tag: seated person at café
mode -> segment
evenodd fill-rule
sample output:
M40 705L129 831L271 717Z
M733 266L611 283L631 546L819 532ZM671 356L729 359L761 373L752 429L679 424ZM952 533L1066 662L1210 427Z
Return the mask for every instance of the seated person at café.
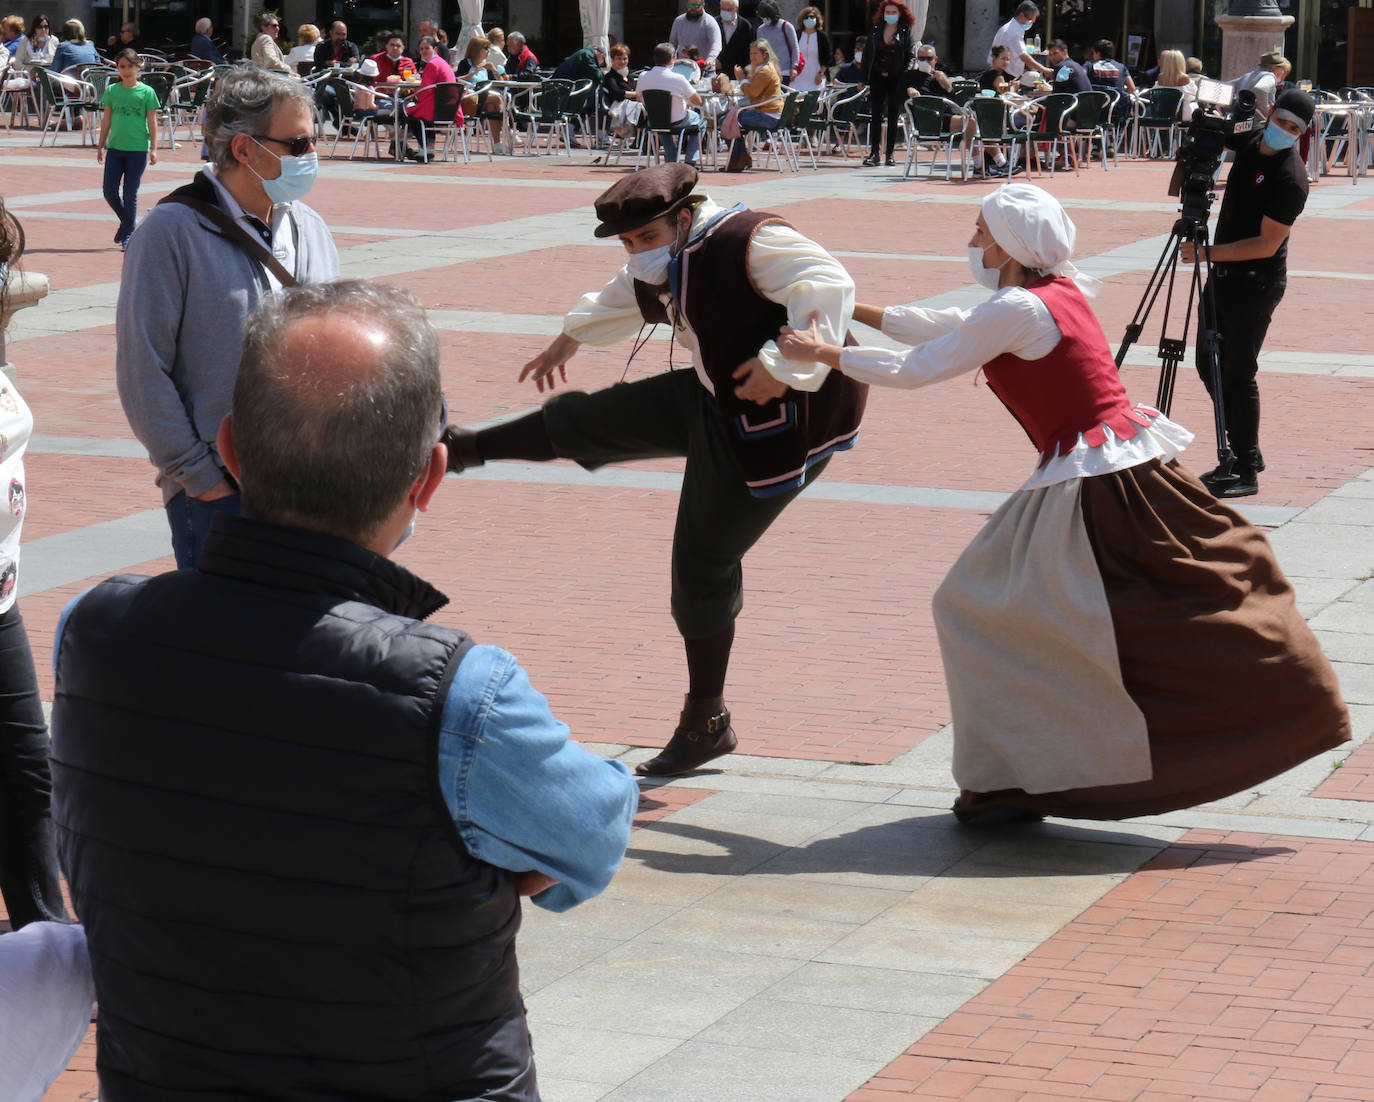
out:
M771 45L767 40L760 38L750 46L750 65L747 72L737 67L736 74L740 80L738 91L747 97L748 103L738 112L737 121L741 127L760 127L770 130L777 128L782 105L781 80L778 59ZM734 140L725 172L746 172L753 164L743 135Z
M307 74L314 69L315 59L315 50L321 38L321 33L315 25L306 23L298 27L296 43L286 56L285 59L292 72L301 75Z
M671 92L670 132L660 135L665 161L677 162L679 153L676 132L695 126L685 137L684 162L694 166L699 163L701 115L691 108L703 104L703 99L689 80L671 67L675 59L675 49L667 42L656 45L652 53L653 67L639 76L636 88L642 101L644 91L653 90Z
M601 109L604 114L603 129L615 138L622 139L628 138L641 114L637 92L631 87L630 70L630 50L628 46L618 43L609 49L609 66L601 85Z
M1052 70L1051 83L1053 93L1075 93L1091 91L1092 87L1085 68L1070 57L1067 44L1062 39L1055 39L1048 44L1047 59Z
M420 38L418 48L422 65L420 90L406 106L406 124L410 135L423 142L428 153L407 148L404 156L424 163L434 158L433 144L429 136L433 133L437 106L446 114L452 109L454 121L461 125L464 117L458 101L459 90L455 83L455 72L437 52L437 41L433 36L425 35ZM432 87L437 84L451 86L437 90Z
M864 79L864 68L862 62L864 51L867 45L867 36L860 35L855 38L853 56L848 62L843 62L841 50L837 47L836 67L834 78L838 84L855 85L862 84Z
M979 78L980 91L990 91L998 95L1004 94L1011 88L1011 80L1007 71L1011 60L1010 48L1001 45L992 47L990 68L982 73Z
M320 40L316 45L313 58L315 71L333 68L340 68L358 64L362 55L356 43L349 39L347 25L340 21L336 21L331 25L328 38Z
M916 50L915 68L906 74L908 83L907 94L910 97L923 95L944 96L952 93L952 81L942 68L934 45L930 43L921 43Z
M101 59L94 45L87 41L83 23L76 19L70 19L63 24L63 40L56 48L51 67L53 71L60 73L85 65L96 65L101 63Z
M123 49L131 49L138 53L144 53L147 45L144 41L136 24L129 22L122 24L119 34L110 36L107 41L107 51L113 56Z
M288 66L277 42L280 31L280 25L278 17L270 12L265 12L259 17L258 24L259 33L252 43L250 50L250 57L253 63L262 68L278 72L295 74L293 70Z
M562 61L554 70L553 79L571 80L575 83L585 80L593 81L593 86L599 85L603 76L606 59L606 51L598 44L579 49Z
M392 33L385 39L385 47L381 52L371 55L371 59L378 64L378 83L396 83L414 76L417 67L412 59L405 55L405 46L403 37L398 33Z
M1133 95L1136 91L1136 86L1126 66L1114 59L1115 45L1110 39L1102 39L1093 44L1092 50L1093 60L1086 68L1089 80L1093 88L1114 90L1126 94Z
M512 30L507 39L505 71L509 79L527 81L537 80L539 63L538 59L528 46L524 34Z
M475 36L469 40L465 56L454 70L457 78L468 83L472 89L462 100L462 109L468 115L477 115L483 110L479 103L485 90L485 110L494 152L510 152L502 143L502 130L505 99L500 91L483 87L504 76L504 70L491 59L491 44L488 38Z

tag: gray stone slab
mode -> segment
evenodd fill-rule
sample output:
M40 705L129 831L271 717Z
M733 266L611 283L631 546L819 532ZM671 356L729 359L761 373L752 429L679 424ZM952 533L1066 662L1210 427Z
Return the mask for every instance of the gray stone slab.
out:
M1362 477L1354 479L1329 493L1327 498L1342 500L1347 499L1368 501L1374 498L1374 479ZM1374 510L1374 505L1369 507Z
M1288 834L1300 837L1350 840L1356 838L1364 831L1365 823L1288 818L1255 814L1214 812L1198 809L1188 809L1150 818L1150 821L1180 826L1190 830L1197 829L1264 834Z
M1374 661L1374 607L1353 601L1338 600L1329 604L1309 622L1314 630L1362 635L1370 640L1369 661Z
M958 934L948 935L871 924L855 931L816 956L817 961L916 972L931 972L989 980L998 978L1037 947L1041 939L1009 939Z
M946 1017L986 988L988 982L977 978L863 966L808 962L765 991L766 997L834 1007L845 1007L919 1016Z
M606 982L635 981L664 999L677 988L724 994L739 1003L771 987L800 966L798 960L780 956L759 954L738 950L725 936L713 944L690 944L664 935L656 929L617 947L597 961L596 968Z
M750 814L802 819L808 821L822 820L837 821L864 809L870 802L819 798L814 796L786 795L761 792L730 791L717 793L693 805L688 810L700 809L737 814Z
M805 919L858 925L866 922L907 898L908 893L902 890L852 886L804 880L784 875L754 873L729 882L710 895L707 902L710 908L784 917L791 916Z
M677 909L704 898L720 888L725 881L721 876L708 873L675 872L646 865L631 856L620 868L605 893L606 897L651 904L662 904Z
M954 939L962 934L1003 939L1037 941L1045 940L1082 913L1084 907L1061 904L1020 902L1014 907L987 906L971 913L966 904L926 894L918 890L905 900L874 917L869 925L877 927L895 927L924 933L936 938Z
M678 912L657 925L645 937L669 943L685 950L728 946L734 952L800 960L809 959L846 936L853 930L855 923L820 921L800 917L794 913L780 914L751 912L717 908L709 900Z
M159 508L140 512L25 542L23 550L24 593L32 595L90 578L109 576L137 565L171 554L171 542L165 511Z
M787 845L763 841L743 833L679 821L671 817L648 824L634 833L627 854L640 863L664 872L683 873L707 872L719 876L733 876L749 872L787 850Z
M922 886L918 895L942 901L945 905L963 907L973 920L993 899L1000 905L1060 905L1082 909L1095 903L1109 891L1127 878L1132 870L1086 875L1032 873L1008 866L991 864L977 860L969 860L958 865L947 875Z
M976 853L979 862L1006 866L1028 871L1090 875L1133 871L1164 847L1155 839L1122 835L1111 841L1100 841L1037 830L1033 827L1010 835L1003 833L991 838Z
M553 913L527 906L521 935L522 940L532 935L551 938L564 934L581 934L620 942L643 933L679 909L680 905L621 899L607 892L564 913Z
M1303 523L1314 523L1353 526L1374 530L1374 502L1367 497L1359 496L1334 497L1329 495L1303 511Z
M1374 608L1374 579L1366 578L1350 589L1343 596L1343 600L1361 605L1365 607ZM1368 484L1374 487L1374 481Z
M628 975L607 976L598 966L577 971L543 988L527 1003L531 1031L537 1036L545 1025L581 1026L618 1035L645 1035L686 1040L700 1033L744 1003L748 996L724 990L713 990L670 984L667 988L651 987Z
M1374 632L1358 633L1340 631L1318 630L1316 634L1326 656L1333 662L1362 663L1374 662ZM1363 609L1366 619L1374 620L1374 609Z
M807 1004L764 996L753 998L706 1029L696 1039L702 1042L775 1051L865 1059L877 1062L891 1060L936 1025L941 1019L880 1011Z
M1354 592L1357 584L1346 578L1319 578L1295 576L1291 574L1287 576L1294 588L1296 605L1303 616L1309 619L1332 602L1349 599L1350 594Z
M680 1046L642 1073L606 1096L606 1102L780 1102L836 1102L854 1091L882 1066L877 1062L801 1053L789 1053L692 1041Z
M1367 659L1362 662L1333 661L1332 665L1339 680L1343 698L1347 703L1374 705L1374 665Z
M541 1059L537 1060L538 1074L538 1084L543 1102L598 1102L613 1088L606 1084L589 1083L565 1078L554 1078L543 1073L542 1048L540 1054Z
M618 948L622 941L611 937L600 937L579 931L563 931L540 927L534 908L525 908L525 925L518 942L521 988L527 994L536 993L564 976Z
M675 1049L681 1042L676 1039L645 1034L619 1034L580 1026L545 1023L532 1031L536 1065L541 1081L546 1074L553 1080L567 1080L613 1087L635 1076ZM558 1102L551 1093L545 1102Z
M1368 578L1374 571L1374 550L1367 535L1352 526L1308 523L1298 519L1270 534L1270 539L1284 572L1293 576L1334 578L1347 580Z
M725 832L731 835L789 846L799 845L834 823L834 818L804 818L793 816L724 811L712 806L715 796L673 813L670 818L673 827L693 825L709 831Z

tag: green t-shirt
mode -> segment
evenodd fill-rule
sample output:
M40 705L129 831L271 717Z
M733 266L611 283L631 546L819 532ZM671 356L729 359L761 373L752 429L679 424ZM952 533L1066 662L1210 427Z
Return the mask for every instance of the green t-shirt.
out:
M110 149L129 151L148 151L150 144L146 115L150 111L156 111L159 106L157 94L151 87L140 82L132 88L126 88L121 81L112 81L104 91L102 105L110 112L111 124L107 144Z

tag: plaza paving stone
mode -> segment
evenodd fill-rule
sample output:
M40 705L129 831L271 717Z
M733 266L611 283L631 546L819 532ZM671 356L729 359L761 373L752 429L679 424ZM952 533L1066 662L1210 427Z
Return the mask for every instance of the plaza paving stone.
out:
M949 714L928 603L936 584L997 503L1028 475L1032 449L980 379L967 377L921 392L873 392L859 444L785 513L745 562L747 598L729 685L741 752L688 778L646 786L627 862L603 896L564 916L528 909L520 944L524 986L548 1102L783 1099L1131 1099L1140 1102L1370 1098L1374 749L1323 756L1255 790L1202 808L1121 824L1049 823L991 832L960 828L950 817ZM569 465L495 465L448 482L398 557L453 598L435 619L513 650L578 738L600 753L638 762L672 730L683 667L666 602L677 463L665 460L585 475ZM0 136L0 191L26 224L29 269L49 275L54 293L12 323L8 353L36 417L21 593L45 700L53 693L48 653L61 607L107 573L171 568L159 496L115 395L113 311L121 268L93 154L68 138L53 151L18 133ZM326 160L310 200L337 229L345 274L405 285L436 313L449 406L467 424L512 417L541 399L514 379L575 299L614 272L620 246L594 240L590 200L624 173L580 155L417 167ZM1265 471L1260 495L1240 505L1265 525L1350 693L1358 743L1374 729L1374 636L1370 622L1374 535L1374 318L1368 310L1374 185L1337 178L1317 186L1291 243L1289 289L1265 344ZM844 259L865 302L972 304L964 247L986 186L829 164L819 173L703 177L714 197L781 213ZM1095 307L1113 347L1132 315L1176 213L1164 165L1125 161L1041 180L1076 218L1081 265L1105 279ZM572 385L589 388L662 370L670 343L654 338L627 369L628 346L583 350L570 367ZM1210 409L1188 361L1181 368L1173 415L1200 435L1187 461L1211 467ZM144 176L144 209L195 172L196 150L184 144ZM1133 398L1154 401L1156 318L1122 371ZM47 1100L95 1099L94 1046L89 1037Z

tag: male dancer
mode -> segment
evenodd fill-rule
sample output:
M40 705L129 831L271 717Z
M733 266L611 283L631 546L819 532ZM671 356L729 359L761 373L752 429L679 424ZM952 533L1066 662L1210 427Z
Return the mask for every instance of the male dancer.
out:
M833 452L854 446L868 388L820 365L787 361L779 354L775 340L783 324L805 327L816 314L821 332L843 342L854 304L854 283L836 259L774 215L716 204L694 190L698 172L686 164L659 165L624 178L596 199L597 237L619 237L629 255L627 263L601 291L584 296L565 318L562 334L523 367L519 379L532 378L540 392L566 380L566 363L583 343L606 346L633 336L646 323L672 323L679 343L692 352L695 372L671 371L590 393L572 391L557 395L532 414L476 432L449 427L449 470L458 471L497 459L541 461L568 457L589 470L608 463L669 456L687 457L673 543L671 608L687 652L688 690L677 728L663 751L636 769L642 776L674 775L690 771L737 747L723 693L736 620L742 606L742 557L794 497L819 476Z

